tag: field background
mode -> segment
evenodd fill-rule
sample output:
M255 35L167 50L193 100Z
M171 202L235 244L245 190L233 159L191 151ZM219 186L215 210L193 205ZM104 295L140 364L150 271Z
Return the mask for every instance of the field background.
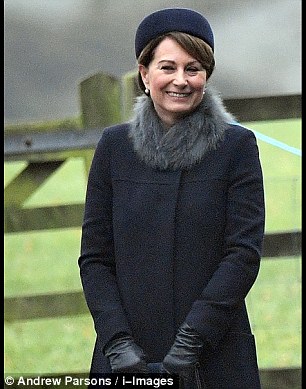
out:
M263 259L258 278L247 298L251 321L257 344L259 368L301 367L301 257ZM5 324L5 372L15 375L85 372L89 370L95 336L90 314L64 318L21 321ZM50 231L6 234L4 244L5 297L53 292L76 291L81 290L81 285L77 263L80 247L80 228ZM301 230L301 158L279 148L258 140L264 176L267 215L266 232ZM86 175L82 158L71 158L26 203L26 207L83 202L85 197ZM301 149L301 120L292 119L279 121L243 123L248 127L293 147ZM4 165L5 185L26 165L21 162L11 162Z

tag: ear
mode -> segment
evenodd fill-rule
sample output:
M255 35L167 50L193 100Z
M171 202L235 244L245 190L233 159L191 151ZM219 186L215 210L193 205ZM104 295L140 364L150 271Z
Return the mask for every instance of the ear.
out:
M138 70L141 76L143 82L146 87L150 86L149 85L149 81L148 68L141 64L138 65Z

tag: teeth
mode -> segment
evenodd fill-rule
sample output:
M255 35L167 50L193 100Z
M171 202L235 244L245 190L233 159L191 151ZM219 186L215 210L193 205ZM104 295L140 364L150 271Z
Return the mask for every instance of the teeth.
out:
M189 93L182 93L168 92L169 95L173 97L179 97L177 98L182 97L188 97L189 95Z

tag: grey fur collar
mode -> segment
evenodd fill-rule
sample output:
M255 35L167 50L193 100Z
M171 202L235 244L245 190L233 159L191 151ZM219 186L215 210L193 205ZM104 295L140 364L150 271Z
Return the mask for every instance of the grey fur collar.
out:
M134 108L134 116L130 122L130 130L129 135L132 140L135 151L143 161L152 167L163 170L168 169L173 170L189 168L201 160L206 153L210 150L216 149L218 143L223 137L225 129L230 121L234 120L233 116L227 112L220 97L213 91L208 88L199 106L195 111L178 122L167 130L163 126L155 111L151 98L145 95L138 96Z

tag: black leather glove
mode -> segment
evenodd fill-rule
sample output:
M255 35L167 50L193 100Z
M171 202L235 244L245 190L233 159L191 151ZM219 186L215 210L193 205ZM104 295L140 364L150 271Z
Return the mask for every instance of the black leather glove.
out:
M113 372L119 373L123 372L128 373L148 373L148 368L145 359L145 355L142 349L136 344L131 336L127 335L126 334L109 342L105 348L104 352L105 356L109 359L112 371Z
M195 369L199 364L199 357L203 348L204 343L201 339L200 335L194 330L186 323L183 323L179 329L176 336L175 340L170 350L163 360L163 364L164 368L168 373L173 374L178 374L184 377L189 376Z

